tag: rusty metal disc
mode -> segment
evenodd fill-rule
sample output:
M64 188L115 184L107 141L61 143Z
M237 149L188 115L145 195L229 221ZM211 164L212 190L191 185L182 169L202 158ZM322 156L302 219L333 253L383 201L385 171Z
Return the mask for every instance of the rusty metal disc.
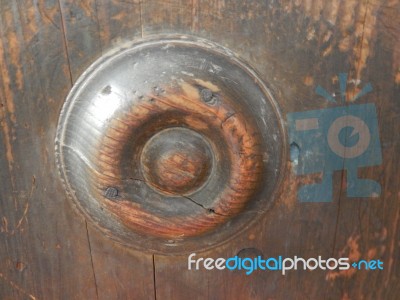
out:
M59 169L67 191L81 212L107 235L121 243L139 249L168 254L204 249L227 241L258 218L271 204L282 174L281 168L285 150L284 136L279 113L272 95L255 73L228 50L214 43L192 37L163 37L145 40L117 50L100 58L81 75L68 96L60 117L56 140L56 156Z

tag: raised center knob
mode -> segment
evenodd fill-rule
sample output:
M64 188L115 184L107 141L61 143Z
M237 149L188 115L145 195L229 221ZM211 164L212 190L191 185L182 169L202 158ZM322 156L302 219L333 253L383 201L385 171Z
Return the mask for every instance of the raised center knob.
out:
M177 127L164 130L156 134L146 143L141 156L141 165L144 177L147 183L161 192L174 195L190 194L202 186L207 179L211 171L213 162L211 149L207 141L199 134L189 129Z

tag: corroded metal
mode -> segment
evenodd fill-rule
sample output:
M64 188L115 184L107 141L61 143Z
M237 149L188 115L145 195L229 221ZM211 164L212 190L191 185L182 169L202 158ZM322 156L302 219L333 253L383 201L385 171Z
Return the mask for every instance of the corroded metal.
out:
M95 62L79 79L69 94L60 117L56 141L57 163L67 190L77 207L107 235L124 244L156 252L173 253L204 248L226 241L247 226L271 204L281 176L281 165L284 154L284 136L279 114L271 94L254 72L226 49L208 41L185 37L165 37L160 39L151 39L116 50Z

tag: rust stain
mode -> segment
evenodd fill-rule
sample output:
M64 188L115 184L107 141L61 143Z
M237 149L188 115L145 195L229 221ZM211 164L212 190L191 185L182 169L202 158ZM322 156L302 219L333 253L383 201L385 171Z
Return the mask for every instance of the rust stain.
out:
M288 174L286 179L284 179L285 184L279 197L279 202L285 205L288 210L293 210L298 202L297 196L297 192L300 187L309 184L313 184L322 180L322 173L318 173L302 176L298 176L292 172L292 163L288 163L286 167L286 174Z
M340 17L339 22L339 27L342 34L342 36L346 37L351 34L352 28L354 23L356 7L359 1L355 0L351 0L349 1L342 1L341 4L342 4L339 10Z
M4 100L3 98L8 114L9 112L10 120L14 123L16 123L15 111L15 107L13 101L13 94L10 88L11 81L10 78L7 67L4 64L5 60L4 47L3 42L1 39L0 46L0 56L1 58L0 63L2 79L4 95Z
M374 248L369 249L367 253L368 260L370 260L374 258L375 257L376 257L378 250L377 252L377 248L373 247Z
M354 237L350 236L347 242L347 247L349 248L349 252L348 256L351 261L355 261L360 259L361 255L358 243L360 236L358 235Z
M80 4L81 11L83 11L87 17L91 17L93 13L92 6L91 8L91 3L95 3L95 1L94 1L88 0L90 1L81 1Z
M400 71L399 69L395 75L395 83L399 85L400 83Z
M381 3L374 1L344 1L340 16L340 28L342 38L339 42L339 50L343 52L349 51L351 50L353 57L354 75L352 76L359 80L363 71L366 67L368 62L368 58L372 56L374 51L374 46L376 38L376 15ZM354 96L358 91L353 91Z
M6 152L6 157L8 165L10 171L12 171L14 162L13 152L12 143L11 144L12 139L12 135L8 123L6 119L6 114L4 106L0 107L0 120L1 118L0 126L3 132L3 141L5 146ZM0 53L1 51L1 42L0 44Z
M25 9L26 15L26 26L24 26L25 34L24 38L28 39L28 43L32 38L34 38L38 30L38 27L36 21L35 14L36 16L36 11L34 6L29 6Z
M17 261L15 265L15 268L20 272L22 272L27 267L26 264L20 261Z
M312 3L313 0L302 0L304 1L299 1L300 3L300 5L299 5L303 10L306 14L306 15L310 16L311 15ZM290 12L289 10L286 11Z
M156 94L145 97L124 116L114 122L116 124L122 122L131 126L137 126L153 118L159 114L166 111L189 114L198 119L197 123L190 122L191 127L195 124L200 124L200 129L208 125L212 128L221 128L221 133L228 147L227 155L231 163L230 177L223 190L218 195L214 206L209 210L205 207L195 209L197 217L183 215L175 217L156 215L129 201L122 199L116 204L112 201L104 200L104 204L129 227L133 227L137 230L145 232L150 230L154 234L161 237L173 237L197 235L207 231L242 211L243 207L260 183L258 175L261 171L262 165L262 157L257 139L258 135L251 120L242 115L230 102L221 103L217 106L211 106L200 100L198 84L209 88L214 91L219 91L218 87L207 81L196 81L191 84L182 81L179 88L171 90L163 87L165 94ZM106 154L110 159L97 163L101 175L110 175L110 178L104 178L104 186L111 186L110 181L118 181L120 170L109 163L114 160L119 161L118 153L114 151ZM103 145L111 145L114 141L123 139L130 133L121 131L114 134L110 132L112 139L102 142ZM102 189L98 191L100 198L104 197ZM111 128L119 128L112 124Z
M17 88L20 90L22 90L23 86L23 75L22 71L20 67L17 68L16 76L16 80ZM10 105L15 105L11 102L13 101L10 101Z
M376 39L376 17L377 11L380 7L380 3L374 1L368 2L360 2L360 7L359 11L361 22L356 23L355 32L356 37L359 37L359 45L354 50L354 54L355 58L358 62L356 68L356 78L361 78L361 74L367 65L367 59L373 55L375 41Z
M376 37L377 14L382 4L378 1L370 0L365 0L361 1L355 0L342 1L338 0L333 0L329 2L321 0L307 0L293 2L299 10L304 12L307 17L311 18L313 22L307 29L307 39L311 40L319 36L322 43L327 42L322 29L322 34L316 34L319 20L323 19L332 25L337 27L339 32L338 40L336 41L339 52L348 52L352 57L351 62L353 66L354 77L359 79L367 66L368 60L374 53L374 48ZM330 54L336 45L332 44L322 51L322 56L324 57ZM282 8L285 13L292 13L292 5L288 4Z
M49 5L48 5L43 1L39 1L37 5L38 7L38 11L41 17L41 21L46 25L53 25L56 29L60 30L60 26L56 23L57 18L58 18L60 13L59 9L59 5L56 1L51 8Z
M12 145L11 142L12 139L11 138L10 129L6 121L0 123L3 130L4 140L6 151L6 156L9 167L9 170L12 171L14 162L13 151ZM0 117L3 118L4 118L4 114L0 109Z
M9 73L8 68L5 64L6 60L6 50L11 51L11 62L16 68L16 77L21 76L19 60L19 50L16 35L11 30L11 33L6 34L7 42L4 44L4 39L0 39L0 67L2 88L0 112L0 126L3 133L3 141L5 148L5 153L10 173L13 169L14 162L12 142L14 139L14 135L12 124L16 123L15 108L13 100L13 93L10 87L11 85L11 79ZM4 28L13 28L12 19L12 15L10 11L6 11L4 14L4 19L3 24ZM22 83L20 79L16 86L21 87ZM5 44L7 47L5 50ZM13 123L10 125L9 122Z
M303 83L307 86L312 86L314 84L314 80L312 76L306 76L305 78L304 76Z
M21 65L20 60L20 48L18 38L15 30L13 29L17 27L14 21L12 11L6 11L4 14L4 25L6 29L10 29L6 34L7 41L8 45L9 53L11 60L11 62L15 69L16 69L15 82L20 91L23 87L23 77ZM14 108L12 105L12 109L14 112Z
M209 126L203 122L202 122L196 118L192 116L187 116L186 115L185 120L187 123L188 124L193 124L191 125L201 130L205 130L209 128Z
M324 9L324 18L332 25L336 24L341 2L340 0L332 0L328 2L326 2L327 9Z
M324 0L314 0L311 6L311 15L314 20L317 21L321 18L321 13L323 10L323 9L325 2Z
M347 257L349 258L349 262L350 264L355 261L357 261L361 258L361 254L358 243L360 238L360 234L355 236L351 236L349 237L345 246L342 251L339 252L340 256L345 256L347 252ZM325 278L329 281L333 281L341 277L346 278L350 278L356 273L356 269L352 268L349 268L351 269L336 271L329 271L326 276Z
M382 28L379 33L379 37L381 40L383 45L389 49L392 53L392 68L394 82L397 84L400 84L400 17L399 19L400 4L398 0L386 0L379 10L379 16L378 20L380 29Z
M297 197L298 181L296 180L296 176L292 173L291 169L291 165L288 163L286 167L286 172L284 173L288 174L286 179L283 181L287 184L285 184L285 188L282 188L282 191L278 200L278 202L283 203L289 210L293 210L297 202Z
M251 233L248 237L248 239L252 241L253 240L257 237L256 236L254 233Z

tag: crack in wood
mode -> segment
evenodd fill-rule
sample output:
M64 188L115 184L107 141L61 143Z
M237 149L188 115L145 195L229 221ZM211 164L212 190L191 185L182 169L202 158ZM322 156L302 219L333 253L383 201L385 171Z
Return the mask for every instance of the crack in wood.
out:
M141 38L143 38L144 34L144 28L143 19L142 14L143 16L143 5L142 0L140 0L139 3L139 16L140 20L141 32Z
M67 42L66 31L65 29L63 12L62 11L61 0L58 0L59 10L60 10L61 24L61 30L63 38L64 49L65 49L68 67L69 76L71 87L74 83L71 69L71 65L69 52Z
M153 273L153 279L154 295L154 299L157 300L157 293L156 276L155 260L155 256L153 253L152 257L152 261Z
M92 250L89 233L87 221L85 219L85 225L87 237L88 244L90 257L91 262L91 266L94 280L96 296L98 300L99 298L98 289L96 277L94 266L92 251Z
M369 2L369 0L367 0L366 3L365 8L365 12L363 20L362 31L360 43L359 57L358 62L356 66L356 74L355 74L357 78L355 79L360 79L361 75L360 73L361 71L362 59L363 61L362 55L364 44L365 28L367 17ZM356 85L355 86L356 88Z
M183 196L183 198L188 200L205 210L209 213L215 214L221 216L227 216L219 213L218 213L212 208L207 207L200 203L187 196L181 195L182 198Z
M103 55L103 44L101 38L101 33L99 17L98 8L98 1L96 0L94 2L94 7L95 11L96 19L97 30L99 43L101 55Z

